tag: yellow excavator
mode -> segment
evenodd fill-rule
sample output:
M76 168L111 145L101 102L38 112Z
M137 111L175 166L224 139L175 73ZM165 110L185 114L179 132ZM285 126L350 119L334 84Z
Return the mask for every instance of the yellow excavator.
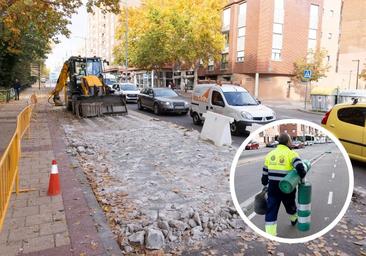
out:
M127 110L126 99L124 95L115 95L111 93L109 87L103 83L103 63L100 57L95 57L90 58L82 57L77 57L73 56L66 61L63 66L55 87L52 91L49 97L49 102L52 97L55 106L61 106L66 105L68 110L72 111L77 117L89 117L102 116L106 114L126 114ZM60 94L64 89L64 103L61 101Z

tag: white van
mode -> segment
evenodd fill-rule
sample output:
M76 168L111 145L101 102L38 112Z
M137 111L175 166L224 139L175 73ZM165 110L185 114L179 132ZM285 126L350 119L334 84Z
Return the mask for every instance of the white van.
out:
M231 125L231 132L234 134L245 131L246 127L250 126L254 123L265 124L276 120L275 112L271 109L263 105L250 94L247 90L240 86L229 84L224 84L220 85L207 83L208 84L198 84L193 91L190 112L194 124L201 124L204 120L203 113L210 111L234 118L234 121Z

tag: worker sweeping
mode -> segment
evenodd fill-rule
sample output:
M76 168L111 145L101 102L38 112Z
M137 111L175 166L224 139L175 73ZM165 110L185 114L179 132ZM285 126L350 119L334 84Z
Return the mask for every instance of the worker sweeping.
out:
M292 225L295 226L297 222L297 208L295 200L296 193L296 189L288 194L282 192L279 187L279 182L290 172L295 169L302 180L305 177L306 173L303 162L295 151L291 150L292 141L290 136L286 133L281 133L278 138L279 145L273 150L266 155L261 181L263 185L268 187L267 210L265 216L265 232L276 237L277 233L277 217L281 202L283 203Z

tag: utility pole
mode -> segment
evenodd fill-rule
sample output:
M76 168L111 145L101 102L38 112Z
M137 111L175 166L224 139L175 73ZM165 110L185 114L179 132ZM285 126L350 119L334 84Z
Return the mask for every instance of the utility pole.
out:
M360 59L356 59L358 60L352 60L353 62L357 62L357 66L356 81L356 91L358 89L359 75L359 71Z

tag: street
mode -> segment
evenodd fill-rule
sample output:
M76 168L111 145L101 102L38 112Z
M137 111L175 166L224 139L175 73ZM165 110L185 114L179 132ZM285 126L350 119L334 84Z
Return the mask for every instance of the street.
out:
M218 255L333 256L366 255L366 28L366 6L363 1L317 0L288 1L156 0L70 0L66 1L2 1L0 8L1 39L0 58L0 256L31 255L79 256L120 255L181 255L214 256ZM311 161L312 166L305 179L312 184L311 229L303 233L292 226L282 205L278 213L278 225L270 228L282 238L304 238L302 243L280 243L261 235L243 220L243 212L260 230L265 230L264 216L254 213L254 198L262 189L261 176L265 156L279 144L297 148L300 158ZM271 180L281 180L298 160L285 146L280 146L268 158ZM354 177L350 180L347 163L334 142L329 142L329 135L324 129L328 130L346 146L348 154L360 160L351 160ZM312 240L307 239L328 226L337 218L346 201L351 201L347 210L333 229ZM299 214L300 223L309 218ZM236 167L232 164L241 153ZM238 152L244 145L249 149Z
M291 227L287 215L284 210L283 205L280 209L278 220L278 232L280 237L291 238L302 237L313 234L323 229L333 221L343 207L348 191L348 173L345 161L342 155L335 144L316 144L297 151L302 159L312 160L313 164L309 174L307 176L307 180L312 183L312 222L311 229L306 232L300 232L295 228ZM264 216L259 216L254 213L252 204L255 194L259 193L262 186L260 182L263 159L269 149L260 150L256 159L245 156L246 151L243 152L241 160L236 170L235 179L236 194L239 202L246 214L256 226L262 229L264 228Z
M186 116L176 115L170 115L172 114L156 116L150 111L145 110L141 111L137 109L137 104L130 103L128 106L129 111L141 114L148 117L155 118L175 124L182 126L188 129L193 129L201 132L202 126L198 126L193 124L192 119L188 113ZM300 111L296 109L283 108L282 106L275 107L271 106L276 113L278 119L283 119L292 118L301 119L313 122L320 125L320 122L323 116L315 113L309 113ZM352 161L355 175L355 187L364 187L366 183L366 164L356 161ZM242 136L232 136L233 146L238 147L242 144L246 137L249 133ZM248 128L249 130L252 128Z
M189 129L194 129L201 132L202 126L198 126L193 124L192 119L189 114L189 113L185 116L168 114L164 114L159 116L154 115L152 111L145 110L141 111L137 109L137 104L130 103L128 106L128 110L140 113L153 118L157 118L161 120L169 122L185 127ZM302 112L296 109L283 109L280 107L271 107L277 113L277 119L285 119L294 118L307 120L319 124L323 115ZM239 147L242 143L248 134L244 134L243 136L232 136L233 144L234 146ZM248 127L249 132L253 127ZM191 100L187 98L188 102Z

